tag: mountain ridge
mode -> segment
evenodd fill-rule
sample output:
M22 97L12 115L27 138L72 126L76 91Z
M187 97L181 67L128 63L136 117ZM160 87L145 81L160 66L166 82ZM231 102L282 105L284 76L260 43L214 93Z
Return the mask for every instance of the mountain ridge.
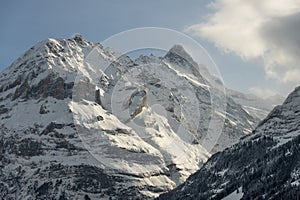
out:
M209 117L212 112L210 95L205 78L197 75L192 67L198 67L196 63L190 63L190 56L183 59L178 55L173 59L170 54L164 58L150 58L134 60L125 55L119 57L119 53L98 43L91 43L78 35L71 39L47 39L39 43L26 52L9 67L0 73L0 101L1 133L0 143L2 144L0 189L3 199L46 198L87 198L98 199L112 197L121 199L125 194L129 199L150 198L169 190L181 183L204 163L210 155L201 145L209 126ZM228 112L218 114L218 120L225 120L225 128L217 142L216 152L238 141L240 137L251 133L253 126L257 121L229 96L227 102ZM200 102L200 125L198 126L199 113L192 113L194 102ZM183 69L192 70L187 73L177 73ZM221 96L216 88L216 99L221 99ZM163 74L173 77L165 80ZM89 134L98 134L90 139ZM181 96L192 97L187 100ZM112 98L117 94L120 98ZM100 141L94 147L95 141Z

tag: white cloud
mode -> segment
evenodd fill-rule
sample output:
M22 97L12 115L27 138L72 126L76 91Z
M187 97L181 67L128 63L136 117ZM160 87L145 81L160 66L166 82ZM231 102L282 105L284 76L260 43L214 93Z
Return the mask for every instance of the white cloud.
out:
M270 79L275 79L287 84L294 83L294 85L300 83L300 0L268 0L264 1L260 0L217 0L209 6L215 11L206 19L206 22L190 26L185 31L201 37L206 38L214 43L218 47L227 52L233 52L247 60L261 58L264 60L265 66L266 77Z
M277 91L273 90L269 88L263 87L253 87L249 88L249 91L253 94L259 97L264 98L274 96L278 94Z

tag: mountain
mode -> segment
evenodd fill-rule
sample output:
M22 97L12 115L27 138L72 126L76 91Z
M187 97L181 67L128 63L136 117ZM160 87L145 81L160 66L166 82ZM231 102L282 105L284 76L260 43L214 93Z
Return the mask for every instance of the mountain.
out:
M240 92L229 89L227 89L226 92L230 97L234 99L234 101L238 103L252 116L259 122L260 120L265 118L269 113L276 105L281 105L285 98L279 95L275 95L265 99L260 98L252 94L244 94Z
M144 199L157 196L184 182L188 176L198 170L207 160L213 152L219 151L237 142L239 138L249 134L258 120L252 116L229 96L225 97L218 80L208 73L197 70L199 66L180 45L175 45L164 57L142 56L134 60L108 47L104 48L101 44L89 42L78 35L71 39L47 39L32 47L0 74L0 175L0 199Z
M254 131L254 133L243 138L241 142L220 152L213 155L201 169L189 177L185 183L181 185L171 192L161 195L158 199L237 199L300 199L300 145L300 87L297 87L287 98L282 105L275 107L271 112L259 125Z

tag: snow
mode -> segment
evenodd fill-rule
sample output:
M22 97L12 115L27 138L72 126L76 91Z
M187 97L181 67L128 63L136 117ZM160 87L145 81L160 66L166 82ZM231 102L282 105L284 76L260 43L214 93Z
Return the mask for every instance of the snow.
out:
M258 107L248 106L243 106L244 110L250 115L259 119L262 119L266 117L270 110L257 108Z
M179 77L183 77L190 81L197 86L207 88L205 89L209 89L209 87L207 84L201 83L198 79L197 81L198 77L197 79L194 75L190 74L186 73L188 72L183 72L181 68L177 67L175 66L177 65L172 65L166 61L164 62L170 69L174 70Z
M74 114L75 123L80 129L81 136L86 146L98 160L111 167L134 174L146 173L163 168L170 164L174 164L181 169L179 179L175 180L177 184L183 182L189 175L197 170L201 164L205 162L210 155L201 145L192 144L194 131L196 130L200 119L197 111L198 102L196 101L195 92L189 83L205 86L187 76L179 76L179 73L168 67L164 63L146 64L130 69L118 80L118 75L110 72L125 70L111 68L104 70L110 62L101 49L95 49L89 55L84 64L80 69L80 76L76 78L75 85L82 83L82 87L78 87L76 93L73 98L76 102L70 103L71 109ZM98 80L99 74L96 73L100 62L101 71L100 75L107 77L112 81L117 81L112 89L108 87L101 91L101 100L103 107L96 105L88 101L80 101L80 99L92 99L87 97L85 87L101 88ZM138 97L132 100L132 95L137 91L142 91L146 89L147 99L147 104L133 119L131 114L139 105L140 101ZM169 102L169 96L175 96L179 99L175 103L174 113L180 117L181 122L175 122L168 111L160 109L173 106L173 102ZM161 85L159 89L146 85L156 80L161 80L157 82ZM127 130L128 134L109 134L119 128L120 129ZM97 116L101 116L104 119L100 121L95 121ZM81 77L88 78L85 82ZM130 106L128 101L132 101Z
M35 123L45 127L49 122L64 123L71 123L72 121L71 115L68 111L68 100L59 100L49 97L46 104L46 100L42 101L34 100L29 100L22 102L22 101L17 103L13 102L8 103L7 106L11 106L12 109L10 113L10 117L2 120L7 128L11 129L20 130L20 131L27 127L33 127ZM38 113L42 104L47 105L47 109L50 113L42 115Z
M161 164L166 165L169 163L175 163L178 167L182 169L182 177L179 182L181 182L191 174L197 170L199 163L205 162L209 155L200 145L191 145L183 141L172 131L171 127L168 127L166 118L152 111L151 108L145 109L136 118L140 120L150 120L156 123L149 127L139 126L135 123L129 122L126 125L118 120L115 116L106 114L108 113L99 105L95 105L91 102L86 102L83 104L72 102L70 107L75 115L76 124L85 126L86 128L94 130L93 132L96 137L90 137L91 141L81 132L81 137L88 147L93 153L96 158L106 165L116 167L120 170L136 174L150 172L154 170L159 170L159 168L152 168L155 166L150 163L162 162ZM102 131L101 140L98 141L96 134L98 134L103 130L115 130L118 128L127 130L130 135L122 134L110 135ZM128 151L139 152L145 152L151 157L145 158L144 156L138 157L135 153L134 160L128 152ZM109 151L102 151L105 143L109 143L115 147L104 147L112 149ZM94 120L98 116L102 116L104 120L99 122ZM115 148L119 148L124 149L124 154L119 151L117 155ZM111 158L118 155L118 159L111 159ZM103 139L110 141L111 142L104 142ZM108 156L110 151L112 156ZM154 129L159 126L158 130ZM146 158L148 162L144 162ZM161 161L157 160L159 157Z
M28 81L29 86L36 86L49 75L63 78L66 83L74 83L73 99L67 98L60 100L50 97L36 99L32 98L17 99L13 101L9 98L0 103L11 109L0 121L8 129L5 136L16 136L19 140L27 138L43 142L46 154L26 158L13 156L10 157L12 163L18 163L27 168L36 163L43 170L50 163L59 163L72 166L82 163L101 167L117 176L123 176L128 179L129 184L122 187L134 186L141 189L141 193L154 197L159 193L148 190L149 186L167 189L171 189L184 181L202 165L212 155L201 145L196 142L202 136L205 124L211 115L217 113L218 117L212 122L219 123L226 118L232 126L241 126L243 121L228 112L220 112L218 108L212 113L210 90L214 88L196 75L186 66L179 66L175 63L170 63L162 58L150 57L142 57L146 62L134 67L127 66L125 62L130 60L116 60L119 54L114 50L84 41L80 46L74 40L56 39L48 39L39 43L14 62L11 67L3 71L0 76L0 85L8 85L19 77L26 78L33 72L37 75ZM57 149L57 143L64 140L82 150L77 150L71 153L65 148ZM51 122L64 125L62 128L55 128L45 135L39 135ZM0 93L2 98L14 93L16 87ZM99 88L101 103L95 103L95 92ZM235 138L231 140L220 140L226 147L239 138ZM145 101L139 96L134 94L142 91L146 93ZM173 165L180 170L174 172L168 169L169 165ZM40 114L40 107L45 107L48 113ZM14 166L8 165L4 170L11 171ZM62 134L65 138L55 138L55 134ZM34 171L29 169L28 173L29 178ZM111 65L112 61L116 61L117 65ZM178 47L172 50L183 51ZM135 116L130 115L138 110ZM225 171L219 174L224 176Z

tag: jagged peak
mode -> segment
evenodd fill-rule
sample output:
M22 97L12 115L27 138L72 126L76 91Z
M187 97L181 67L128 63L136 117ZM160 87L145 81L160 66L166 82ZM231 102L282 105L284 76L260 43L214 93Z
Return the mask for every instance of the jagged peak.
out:
M191 56L185 49L182 45L178 44L175 44L167 53L165 56L165 58L169 58L171 56L175 54L175 55L180 57L184 59L189 62L189 63L193 65L197 65L196 63Z
M165 60L170 63L174 63L180 70L184 70L184 73L188 73L192 74L204 83L208 83L207 82L200 73L200 68L198 63L194 61L194 60L189 53L185 50L183 46L179 44L175 44L167 53L164 57Z
M178 52L179 53L184 52L182 53L188 54L182 45L178 44L176 44L173 46L172 47L169 51L170 52L177 53Z
M70 47L76 49L77 47L75 46L77 46L82 49L90 49L95 47L99 47L103 50L103 46L99 43L96 43L90 42L83 37L82 35L77 34L73 37L68 39L58 38L54 38L50 37L43 40L37 43L25 52L7 68L2 72L7 72L13 70L15 70L15 68L19 68L24 62L29 62L30 60L35 61L39 59L48 59L50 54L51 55L57 56L59 57L64 54L65 54L69 53L67 51Z
M32 47L31 49L37 49L42 46L42 48L46 47L50 45L50 46L54 46L58 47L63 48L63 47L69 45L66 43L72 42L74 42L78 45L82 47L95 46L100 46L98 47L102 48L104 47L99 43L95 43L91 42L86 39L81 35L80 34L76 34L71 38L67 39L61 38L48 38L44 40L43 40Z
M78 44L86 46L92 44L92 43L87 40L80 34L75 34L73 38L72 39Z
M75 41L78 40L80 41L85 40L83 36L80 34L75 34L73 37L73 38Z

